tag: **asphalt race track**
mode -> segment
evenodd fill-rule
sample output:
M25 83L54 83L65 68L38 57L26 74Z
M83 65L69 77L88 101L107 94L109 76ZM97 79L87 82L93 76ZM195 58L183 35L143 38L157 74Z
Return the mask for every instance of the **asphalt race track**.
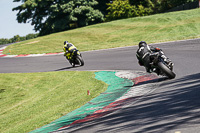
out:
M172 80L167 80L159 82L159 86L156 90L149 94L138 102L104 117L97 119L63 131L64 132L77 132L84 133L93 132L97 133L104 132L116 132L125 133L129 132L146 133L161 133L165 132L174 133L186 133L190 132L195 133L200 133L200 39L181 41L158 44L154 44L154 46L159 46L171 60L175 63L174 70L177 76ZM86 64L82 67L78 67L72 68L65 58L61 55L37 57L26 57L4 58L0 58L0 73L22 73L37 72L60 71L91 70L119 70L144 71L144 68L139 66L135 54L138 47L134 46L130 47L112 49L86 52L82 52L83 58Z

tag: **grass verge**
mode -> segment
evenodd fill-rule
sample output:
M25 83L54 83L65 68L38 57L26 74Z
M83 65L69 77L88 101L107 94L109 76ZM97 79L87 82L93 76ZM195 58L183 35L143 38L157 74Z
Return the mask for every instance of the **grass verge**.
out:
M0 132L3 133L10 132L8 133L17 132L28 132L47 124L76 109L83 105L107 89L107 84L95 79L95 75L94 72L78 72L80 71L66 72L62 71L62 72L31 73L19 74L0 74L0 123ZM87 90L90 89L91 95L87 95Z
M138 44L139 41L143 40L149 43L155 43L162 42L179 40L196 38L200 37L200 8L191 10L175 12L160 14L149 16L133 18L126 19L114 21L106 23L99 24L62 32L57 33L33 39L8 46L3 52L5 54L9 53L14 55L25 54L38 54L56 52L62 52L63 42L66 40L75 44L80 51L87 51L100 49L104 49L118 47L130 46Z

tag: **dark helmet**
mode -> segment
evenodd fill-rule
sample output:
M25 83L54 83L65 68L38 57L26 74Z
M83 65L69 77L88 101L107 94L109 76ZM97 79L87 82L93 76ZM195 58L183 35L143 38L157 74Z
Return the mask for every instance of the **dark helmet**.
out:
M64 41L64 45L69 43L68 42L68 41Z
M142 42L139 42L139 47L143 47L147 45L148 44L144 41L140 41Z

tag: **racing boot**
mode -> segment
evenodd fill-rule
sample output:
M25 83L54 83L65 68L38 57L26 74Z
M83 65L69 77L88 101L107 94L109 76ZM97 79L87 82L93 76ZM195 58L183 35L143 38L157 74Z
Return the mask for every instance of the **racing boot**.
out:
M151 68L145 67L146 68L146 72L151 73Z
M168 65L171 70L173 70L173 67L174 65L171 60L164 55L160 56L163 58L165 63Z

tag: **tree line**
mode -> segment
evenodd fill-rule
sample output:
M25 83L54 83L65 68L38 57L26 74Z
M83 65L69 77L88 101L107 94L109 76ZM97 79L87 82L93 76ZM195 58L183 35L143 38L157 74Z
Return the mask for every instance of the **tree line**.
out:
M5 38L0 38L0 45L5 44L13 43L27 40L32 39L38 37L38 33L34 34L29 34L25 36L22 36L22 37L18 35L16 35L12 38L9 39Z
M106 16L106 20L108 21L125 18L142 16L153 15L151 14L162 13L168 11L168 10L178 6L184 4L191 2L197 1L199 0L113 0L112 3L107 4L108 6L107 11L108 9L108 13Z
M196 0L13 0L13 2L19 2L23 4L13 8L13 11L18 11L17 15L17 19L18 23L30 23L34 26L34 30L40 33L36 36L41 36L50 34L75 28L104 22L109 21L120 19L140 16L144 16L164 12L179 5L194 1ZM25 39L22 37L16 36L10 40L12 42L17 40L21 41ZM1 38L0 45L2 41L3 42Z

